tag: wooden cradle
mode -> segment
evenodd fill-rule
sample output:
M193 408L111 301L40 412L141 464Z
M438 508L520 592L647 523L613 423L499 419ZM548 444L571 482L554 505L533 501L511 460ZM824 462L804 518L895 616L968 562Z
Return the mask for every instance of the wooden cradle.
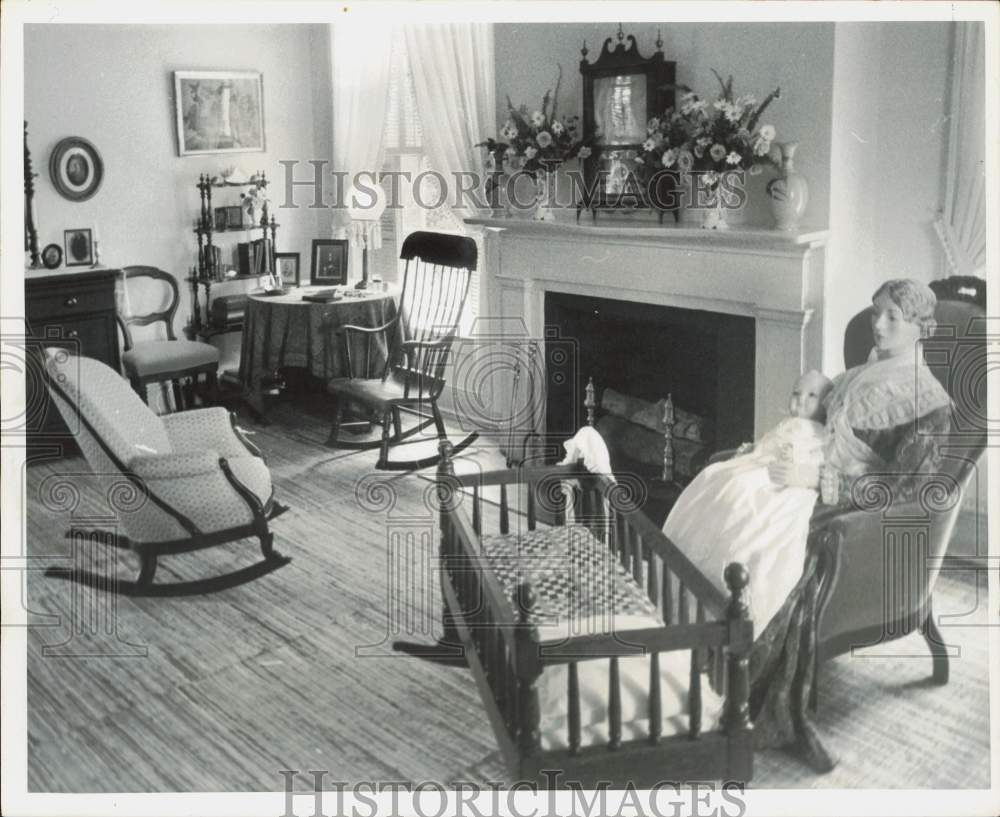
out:
M472 671L508 769L517 780L535 782L542 788L564 787L569 781L591 789L604 780L609 786L645 788L662 781L682 783L694 780L748 781L752 775L752 727L749 721L748 655L754 636L744 595L749 576L741 565L730 565L725 576L731 594L727 599L631 502L636 485L589 473L577 466L533 466L455 477L450 446L445 440L437 476L437 495L440 511L445 636L436 648L458 654ZM599 543L605 543L662 617L664 625L542 642L532 618L536 593L529 582L520 582L512 595L501 584L482 546L488 533L509 534L513 515L517 527L531 531L559 525L584 525ZM619 659L624 641L649 656L646 734L640 739L623 739ZM683 734L662 735L660 653L690 649L687 728ZM603 745L582 745L579 680L583 663L598 660L608 663L607 740ZM542 749L538 680L545 668L567 664L565 748ZM716 690L728 691L719 725L702 723L702 683L708 668ZM567 509L563 485L572 485L573 505ZM515 517L511 496L523 511ZM496 528L487 523L486 516L496 517Z

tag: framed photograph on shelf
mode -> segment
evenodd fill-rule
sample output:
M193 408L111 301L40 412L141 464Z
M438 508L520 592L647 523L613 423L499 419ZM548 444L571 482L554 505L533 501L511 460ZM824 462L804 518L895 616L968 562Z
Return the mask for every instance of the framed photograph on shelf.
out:
M214 207L214 229L218 231L224 230L227 228L228 220L227 215L228 207Z
M225 224L227 228L240 228L252 226L244 222L244 210L240 205L228 206L219 209L225 209Z
M312 244L310 279L310 285L345 285L347 281L348 239L313 239Z
M265 150L262 81L261 72L243 71L174 71L174 90L179 156L256 151Z
M284 286L300 286L300 253L286 252L275 252L274 256L276 271L280 276Z
M65 252L64 256L66 266L78 266L93 265L94 261L93 251L92 229L87 228L83 229L76 229L64 230L64 246Z

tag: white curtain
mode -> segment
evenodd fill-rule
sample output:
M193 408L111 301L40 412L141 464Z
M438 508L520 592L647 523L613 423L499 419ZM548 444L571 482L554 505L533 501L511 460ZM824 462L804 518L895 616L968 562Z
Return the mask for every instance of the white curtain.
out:
M349 187L357 173L377 173L381 171L384 157L384 128L389 87L393 30L388 24L365 21L345 21L332 25L330 38L333 99L333 170L348 173L344 188ZM344 209L333 209L334 238L348 238L351 221ZM370 177L362 177L367 187L373 186Z
M409 25L404 28L413 78L417 107L423 130L424 148L432 168L444 176L449 187L448 202L453 204L457 172L476 172L481 180L485 171L483 150L472 147L495 132L495 70L493 28L491 24L475 23ZM476 208L470 196L465 196L465 206L452 207L458 217L488 216L490 211Z
M934 223L943 247L951 275L974 275L984 277L986 254L985 193L985 71L984 26L979 22L956 22L951 97L951 126L949 138L945 201L943 210Z

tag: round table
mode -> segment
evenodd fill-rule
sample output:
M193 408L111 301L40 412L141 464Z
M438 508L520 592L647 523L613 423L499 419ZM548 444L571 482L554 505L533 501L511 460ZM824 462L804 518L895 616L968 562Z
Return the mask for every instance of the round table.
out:
M346 352L336 332L337 327L348 325L371 327L383 325L395 316L399 287L390 286L386 289L344 290L347 294L343 299L326 303L305 301L302 296L323 291L329 291L330 287L297 287L282 295L249 294L244 322L240 363L240 379L248 398L259 410L263 391L282 367L299 367L324 382L336 377L348 376ZM383 336L376 345L374 366L383 366L387 355ZM352 342L352 359L362 360L364 339L356 338Z

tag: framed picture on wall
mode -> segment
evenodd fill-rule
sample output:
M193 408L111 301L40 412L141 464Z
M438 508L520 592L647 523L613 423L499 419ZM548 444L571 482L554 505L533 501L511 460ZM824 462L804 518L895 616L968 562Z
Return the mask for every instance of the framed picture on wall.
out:
M298 286L300 283L300 253L286 252L277 252L274 254L276 270L279 274L284 285Z
M313 239L312 244L310 279L310 285L344 285L347 281L348 239Z
M179 156L257 151L265 150L262 80L261 72L243 71L174 71L174 87Z

